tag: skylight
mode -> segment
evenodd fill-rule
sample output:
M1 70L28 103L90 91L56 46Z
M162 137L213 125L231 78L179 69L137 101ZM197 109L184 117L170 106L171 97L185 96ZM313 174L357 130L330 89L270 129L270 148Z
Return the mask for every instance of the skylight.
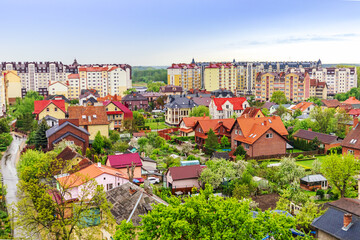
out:
M250 134L249 137L252 137L253 134Z
M269 120L269 123L273 123L272 122L269 118L268 122Z
M355 144L357 141L357 139L351 139L350 142L350 144Z
M257 135L256 134L251 138L255 138Z

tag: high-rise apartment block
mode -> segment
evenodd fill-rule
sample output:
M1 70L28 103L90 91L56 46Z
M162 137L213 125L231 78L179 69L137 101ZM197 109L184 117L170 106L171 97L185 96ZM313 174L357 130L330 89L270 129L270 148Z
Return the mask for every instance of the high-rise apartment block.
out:
M195 64L172 64L172 66L168 68L168 85L171 85L180 86L184 89L195 89L200 88L202 87L201 82L201 68Z
M108 64L86 65L79 65L76 60L70 65L65 65L60 62L7 62L0 63L0 70L16 70L21 80L22 93L23 95L30 90L36 91L44 95L48 94L49 85L55 82L61 82L69 84L69 92L68 96L71 98L77 98L79 95L81 90L91 88L97 89L102 97L108 94L120 94L128 88L132 88L131 75L131 66L126 64Z
M307 69L308 72L311 78L317 79L321 82L326 82L328 89L328 94L333 94L345 92L349 91L352 88L357 87L357 73L355 68L339 68L332 67L328 68L311 68Z

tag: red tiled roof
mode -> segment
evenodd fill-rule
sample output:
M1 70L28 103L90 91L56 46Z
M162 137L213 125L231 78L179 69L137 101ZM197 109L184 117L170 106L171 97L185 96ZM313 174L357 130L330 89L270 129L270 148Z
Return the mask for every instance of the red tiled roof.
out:
M199 165L192 165L188 166L172 167L169 168L169 169L171 176L173 180L177 180L190 179L197 178L199 177L202 170L201 166Z
M65 101L63 100L36 100L38 101L34 101L34 110L33 114L38 114L42 112L46 107L52 103L52 104L56 105L59 109L65 113L66 112L65 105Z
M131 110L130 110L124 105L118 101L104 101L103 104L105 106L109 105L111 103L113 104L121 110L124 114L124 118L127 119L131 119L133 118L133 114ZM119 114L117 113L111 113L111 111L108 111L107 114Z
M304 111L309 107L315 103L309 102L301 102L299 103L293 107L291 108L294 110L300 109L302 113Z
M187 133L194 131L193 130L192 128L184 129L186 128L180 128L179 131Z
M359 115L360 113L360 109L352 109L347 113L350 115Z
M70 74L69 76L68 74L68 79L79 79L79 74Z
M247 99L243 97L239 97L237 98L215 98L213 99L214 103L216 106L218 111L224 110L222 108L222 106L223 104L228 101L233 105L233 110L243 110L243 106L242 105L246 100Z
M198 123L202 129L204 133L206 133L211 129L215 131L216 129L222 125L226 128L230 130L235 122L235 119L231 118L227 118L229 119L215 119L199 120Z
M360 104L360 101L355 98L356 97L350 96L348 99L343 102L343 103L348 104Z
M126 153L128 154L110 155L108 156L108 160L106 161L109 161L111 167L116 168L126 168L126 166L131 166L132 161L137 167L141 167L142 165L141 159L140 158L139 153Z
M83 71L90 72L99 72L106 71L109 69L106 67L80 67L79 70L79 72Z
M207 120L211 118L207 116L202 116L204 117L183 117L182 120L184 123L186 127L193 128L199 120Z

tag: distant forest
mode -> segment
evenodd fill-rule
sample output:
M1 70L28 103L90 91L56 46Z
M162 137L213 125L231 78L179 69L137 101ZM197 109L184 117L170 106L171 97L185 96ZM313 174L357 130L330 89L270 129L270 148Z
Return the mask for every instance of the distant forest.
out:
M156 68L150 67L133 67L132 70L132 79L133 83L143 83L158 82L162 82L167 83L167 69Z

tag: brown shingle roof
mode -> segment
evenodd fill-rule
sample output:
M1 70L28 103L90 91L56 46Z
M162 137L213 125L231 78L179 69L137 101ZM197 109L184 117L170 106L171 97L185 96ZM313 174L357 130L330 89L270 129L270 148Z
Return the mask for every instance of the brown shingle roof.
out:
M322 99L324 100L321 100L324 105L329 108L335 108L339 106L340 104L340 102L336 99L328 100Z
M360 200L358 199L342 198L338 200L333 202L328 202L327 204L331 206L342 210L355 215L360 216Z
M169 169L171 176L173 180L178 180L189 179L198 178L200 175L202 169L200 165L191 165L189 166L171 167Z
M81 106L69 106L68 108L69 118L72 118L79 119L79 124L80 126L89 125L108 125L109 123L106 112L105 106L85 106L87 107Z
M257 115L260 110L261 112L260 108L250 107L249 107L245 108L245 109L241 116L252 117L250 118L255 117L257 116L255 115Z
M292 136L299 138L305 139L308 140L313 140L316 136L320 142L326 144L330 144L338 141L338 137L336 136L331 135L327 134L310 131L301 129L300 129Z
M359 122L348 134L342 142L341 146L343 146L354 149L360 149L360 129Z

